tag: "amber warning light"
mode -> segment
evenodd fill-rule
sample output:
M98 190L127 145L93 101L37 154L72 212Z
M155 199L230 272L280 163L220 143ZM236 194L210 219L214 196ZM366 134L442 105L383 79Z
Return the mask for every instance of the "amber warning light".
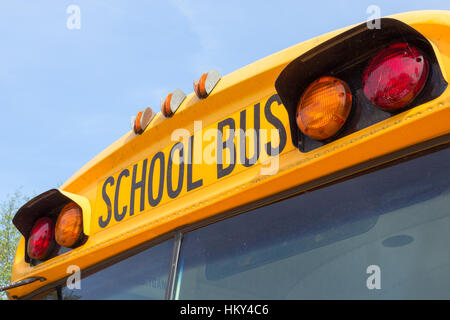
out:
M55 232L55 238L57 243L63 246L71 248L78 244L82 240L83 232L83 227L82 210L78 205L72 202L64 206L59 215L56 223Z
M334 77L326 76L318 79L311 83L300 98L297 108L296 117L297 124L300 130L306 135L317 140L323 140L334 136L344 124L350 113L352 102L352 96L348 85L343 81Z

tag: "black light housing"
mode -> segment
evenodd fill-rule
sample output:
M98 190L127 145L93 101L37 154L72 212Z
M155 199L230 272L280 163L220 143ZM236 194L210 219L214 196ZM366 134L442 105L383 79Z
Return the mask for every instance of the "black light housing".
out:
M303 152L308 152L337 139L367 127L390 117L396 112L400 112L434 99L441 95L448 86L443 76L432 46L428 40L413 28L403 22L390 18L381 18L381 29L369 29L365 22L330 39L308 51L292 61L281 72L275 82L275 87L279 96L288 112L293 145ZM363 93L363 74L370 60L381 50L397 42L409 43L419 49L424 55L428 62L428 73L425 85L415 99L404 108L399 111L389 111L378 109ZM321 141L314 140L301 133L296 122L296 109L301 95L313 81L324 76L330 76L338 78L346 82L349 86L354 98L351 113L347 122L336 135Z
M72 200L64 195L57 189L51 189L37 196L29 201L20 208L15 215L12 221L14 225L24 237L26 245L25 248L25 261L32 264L36 264L43 260L30 258L28 250L28 245L32 230L32 229L40 219L45 218L51 221L53 228L56 224L57 219L61 210L64 206L72 201ZM61 247L55 243L54 236L51 242L52 248L41 258L45 260L57 255Z

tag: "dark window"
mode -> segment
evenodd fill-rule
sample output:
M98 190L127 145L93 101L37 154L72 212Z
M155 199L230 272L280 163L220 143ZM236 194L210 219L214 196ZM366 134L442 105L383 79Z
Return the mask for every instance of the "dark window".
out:
M281 201L251 211L204 227L185 234L182 244L174 298L182 299L383 299L450 298L450 150L449 148L406 161Z
M67 300L74 299L88 299L92 300L103 299L110 299L119 300L131 299L135 300L144 299L164 299L166 290L174 241L171 239L154 246L146 250L95 273L81 280L81 289L63 287L62 292L62 297Z
M36 300L59 300L58 293L59 288L54 288L49 291L44 292L44 293L33 296L31 299Z

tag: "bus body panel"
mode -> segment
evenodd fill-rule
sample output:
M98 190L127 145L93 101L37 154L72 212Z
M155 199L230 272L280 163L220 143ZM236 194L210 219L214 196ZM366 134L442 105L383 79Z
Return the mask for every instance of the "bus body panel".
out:
M292 145L289 135L289 123L281 105L277 101L274 83L277 76L290 61L317 45L350 28L350 26L301 43L265 58L223 77L209 97L204 100L198 100L194 93L190 94L173 117L165 120L160 112L141 136L129 132L88 163L62 186L61 190L82 196L89 200L92 210L88 241L82 246L33 267L24 261L25 243L23 237L19 243L13 267L11 282L19 281L29 277L42 276L48 280L9 290L10 297L22 297L39 288L67 277L67 267L77 265L83 270L129 249L185 226L275 195L295 187L303 185L307 189L356 172L364 168L343 171L366 162L364 169L370 168L370 161L406 148L450 134L450 94L448 89L438 98L364 129L332 142L308 153L302 153ZM129 216L130 199L120 194L120 209L128 204L127 217L119 221L114 221L114 213L106 227L99 226L99 219L106 220L107 208L102 191L108 177L113 177L114 182L105 187L111 201L119 174L128 168L128 176L122 179L125 186L130 183L134 165L142 166L144 159L149 164L158 152L163 151L166 159L175 143L170 137L175 129L187 129L190 135L202 133L211 128L216 130L222 121L232 118L238 130L241 112L246 109L246 124L250 127L257 106L260 114L261 128L276 129L271 114L282 122L286 135L285 146L278 157L263 157L259 160L278 159L278 170L276 174L263 174L270 163L259 162L247 167L239 163L229 175L218 178L216 163L204 168L194 165L192 182L202 180L202 185L188 191L186 165L182 190L173 198L167 195L154 208L147 203L144 210L140 211L140 202L136 202L134 215ZM428 39L435 49L444 77L450 72L450 13L443 11L421 11L390 16L413 27ZM202 130L195 131L194 122L202 120ZM184 139L184 152L189 151L188 140ZM143 168L138 168L137 177L141 176ZM273 139L273 145L279 143L281 139ZM140 190L136 190L135 197L140 198ZM234 144L239 145L239 139L235 136ZM148 189L144 199L148 203ZM171 189L176 189L175 178ZM272 99L268 110L266 105ZM209 141L204 136L202 142ZM163 174L167 180L167 170ZM321 181L310 185L314 181Z

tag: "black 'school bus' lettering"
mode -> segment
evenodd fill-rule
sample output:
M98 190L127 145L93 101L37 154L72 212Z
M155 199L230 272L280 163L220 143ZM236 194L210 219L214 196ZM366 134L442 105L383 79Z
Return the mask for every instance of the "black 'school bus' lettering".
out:
M252 159L247 158L246 127L246 109L242 110L240 114L240 127L241 131L240 136L240 161L245 167L249 167L253 165L258 161L260 153L260 103L254 104L254 127L253 125L255 137L254 142L254 150Z
M184 146L181 142L177 142L172 148L169 155L167 170L167 190L169 198L175 198L181 193L183 185L184 171ZM179 156L180 160L179 165L179 173L177 189L173 190L172 181L172 174L173 158L176 150L179 150Z
M125 217L127 210L127 206L122 207L122 212L123 213L119 214L118 207L120 188L121 181L123 177L128 177L129 175L129 171L128 169L124 169L119 175L117 181L114 202L114 216L116 221L120 221Z
M203 185L203 181L204 180L200 179L194 182L192 181L193 177L193 163L194 143L194 135L192 135L189 140L188 153L187 174L187 190L188 192L202 186Z
M286 131L283 124L281 120L274 115L271 110L271 107L274 102L277 102L280 106L282 103L278 95L275 94L269 98L265 105L264 111L266 119L270 123L278 130L280 139L278 148L272 147L272 143L268 142L266 145L266 151L269 156L275 156L280 154L283 150L286 145L287 140L287 136Z
M163 152L159 151L160 152L156 153L152 159L149 170L148 189L148 201L150 206L154 207L158 205L162 199L164 187L165 157ZM160 163L160 172L159 179L158 194L156 198L153 198L153 181L155 164L158 159Z
M105 228L109 223L111 219L112 213L111 205L111 201L107 193L106 192L106 187L108 184L112 186L113 186L115 182L113 177L112 176L108 177L108 178L103 185L102 190L102 196L105 203L107 207L107 216L105 220L104 221L102 216L100 216L98 221L101 228Z
M131 187L130 204L130 216L134 215L135 193L136 189L140 189L140 212L144 211L145 205L145 190L146 178L147 164L147 160L146 158L143 162L142 173L141 181L140 182L136 182L137 169L138 165L139 164L135 164L133 168L132 181Z
M225 176L230 174L233 170L235 166L236 160L236 148L234 144L235 121L231 118L228 118L218 123L217 148L217 178L219 179ZM223 149L229 149L231 154L231 162L227 168L223 168ZM223 130L225 126L229 126L230 130L229 131L230 133L227 140L223 142Z
M145 211L145 194L147 190L147 200L151 207L157 206L163 198L165 177L167 180L167 192L169 197L174 199L181 193L183 186L185 161L184 156L184 146L181 141L172 146L169 155L166 173L165 166L165 154L161 151L157 152L152 159L147 172L148 158L142 161L142 172L139 182L137 175L139 163L134 164L132 172L129 209L130 217L135 214L135 202L136 192L140 189L140 212ZM234 142L236 126L234 118L227 118L217 124L217 180L232 173L236 164L236 146ZM246 136L247 122L247 110L240 111L240 139L239 143L240 153L240 161L244 167L250 167L258 161L261 151L261 137L260 133L261 127L261 103L254 103L253 128L255 136L253 153L247 154L247 141ZM106 190L108 186L114 187L115 181L111 175L104 183L102 187L102 197L107 209L107 215L98 217L99 227L104 228L110 223L113 210L115 221L120 222L126 215L128 206L124 205L119 214L119 203L120 187L122 179L131 175L129 169L124 169L118 176L116 184L113 205ZM279 147L273 147L271 141L265 144L266 151L269 156L279 155L285 147L287 142L287 133L282 121L272 112L271 108L274 103L281 105L282 103L278 95L274 94L266 102L264 108L264 115L267 121L276 128L279 134ZM194 134L189 138L187 159L187 188L188 192L203 186L203 178L193 181ZM175 190L172 180L173 172L173 157L177 150L179 154L179 168L177 184ZM155 166L159 159L159 183L156 197L154 197L153 187ZM230 164L224 164L223 154L227 148L230 153ZM228 127L230 135L224 140L224 127ZM251 158L248 158L249 154L253 154Z

